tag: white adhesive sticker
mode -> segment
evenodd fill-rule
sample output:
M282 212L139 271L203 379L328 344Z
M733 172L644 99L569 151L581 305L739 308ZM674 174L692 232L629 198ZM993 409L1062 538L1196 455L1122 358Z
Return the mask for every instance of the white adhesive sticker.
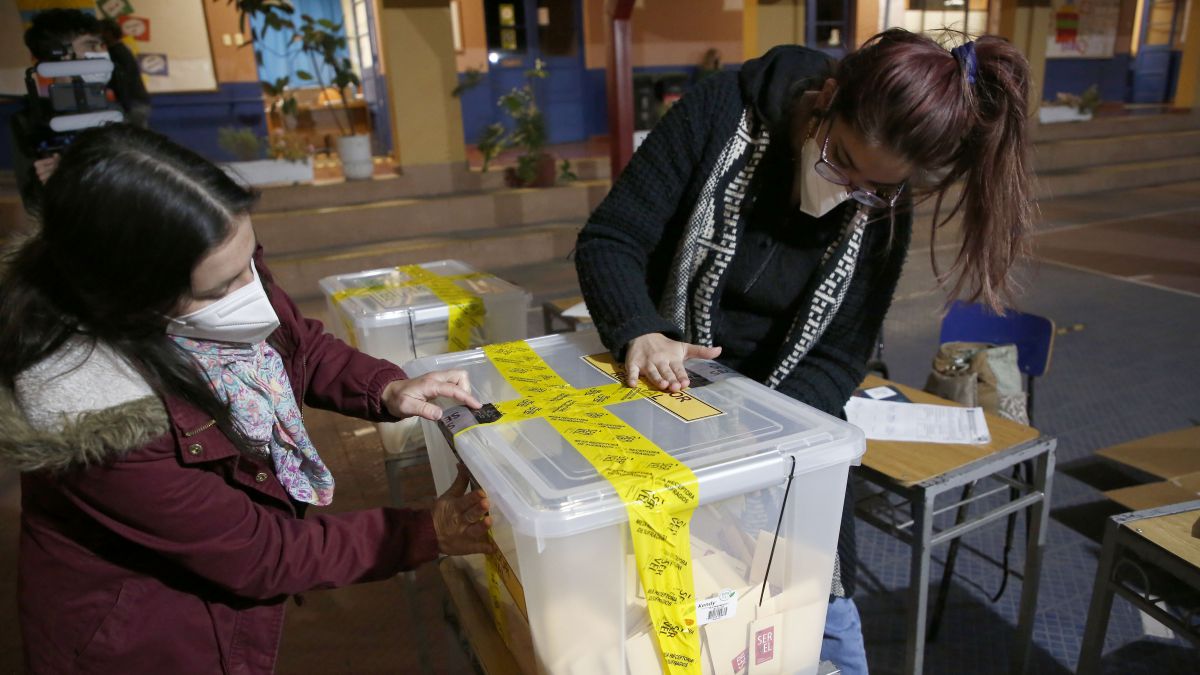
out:
M717 596L696 602L696 615L697 625L701 626L718 621L731 618L736 615L737 603L737 595L735 591L729 588L721 590Z

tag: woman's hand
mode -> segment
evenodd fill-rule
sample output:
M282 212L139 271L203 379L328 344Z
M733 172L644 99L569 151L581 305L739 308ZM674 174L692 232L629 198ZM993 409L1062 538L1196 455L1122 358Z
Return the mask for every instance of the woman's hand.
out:
M393 381L385 387L382 397L383 403L392 415L403 418L415 415L433 421L439 420L443 414L442 409L430 402L439 397L451 398L473 409L479 408L481 404L472 396L467 373L462 370L433 371L417 378Z
M675 341L660 333L652 333L637 337L629 342L626 352L626 377L628 386L636 387L640 376L644 377L653 386L665 391L677 392L690 385L683 362L690 358L715 359L721 352L721 347L707 347Z
M433 522L440 552L446 555L462 555L494 552L495 546L488 533L493 520L487 514L490 508L489 500L481 489L467 493L469 479L463 465L459 463L457 478L450 488L436 500L432 510Z
M59 165L60 155L54 154L50 156L33 161L34 169L38 179L43 184L47 182Z

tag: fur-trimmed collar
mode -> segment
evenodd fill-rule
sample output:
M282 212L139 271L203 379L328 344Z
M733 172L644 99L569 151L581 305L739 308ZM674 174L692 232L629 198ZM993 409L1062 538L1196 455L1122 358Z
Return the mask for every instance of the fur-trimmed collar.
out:
M163 403L128 366L114 368L113 351L102 348L81 348L78 343L68 343L63 349L19 376L16 391L0 386L0 461L22 471L59 471L104 463L153 440L169 430L169 418Z

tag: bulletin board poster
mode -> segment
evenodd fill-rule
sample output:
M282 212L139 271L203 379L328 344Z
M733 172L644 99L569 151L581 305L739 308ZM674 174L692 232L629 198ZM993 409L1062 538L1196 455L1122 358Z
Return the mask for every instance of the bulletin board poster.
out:
M100 15L118 20L126 37L125 42L136 55L148 91L154 93L213 91L218 88L203 3L207 0L95 0L94 5Z
M1046 58L1111 58L1114 54L1121 0L1052 0Z

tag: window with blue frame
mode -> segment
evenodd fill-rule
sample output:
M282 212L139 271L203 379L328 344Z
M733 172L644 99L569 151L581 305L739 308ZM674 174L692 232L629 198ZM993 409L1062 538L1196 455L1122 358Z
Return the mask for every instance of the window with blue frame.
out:
M255 43L260 81L273 82L283 77L289 77L290 88L315 88L320 86L319 81L332 82L333 74L329 67L302 54L297 43L292 41L293 33L267 29L264 34L261 18L256 18L251 22L256 34L261 36ZM344 13L341 0L292 0L291 4L295 9L292 19L299 26L301 15L308 15L316 20L325 19L341 26L345 35ZM315 79L307 81L297 75L298 71L304 71L314 75ZM353 62L358 70L359 63L357 57ZM350 53L341 53L342 57L350 58Z

